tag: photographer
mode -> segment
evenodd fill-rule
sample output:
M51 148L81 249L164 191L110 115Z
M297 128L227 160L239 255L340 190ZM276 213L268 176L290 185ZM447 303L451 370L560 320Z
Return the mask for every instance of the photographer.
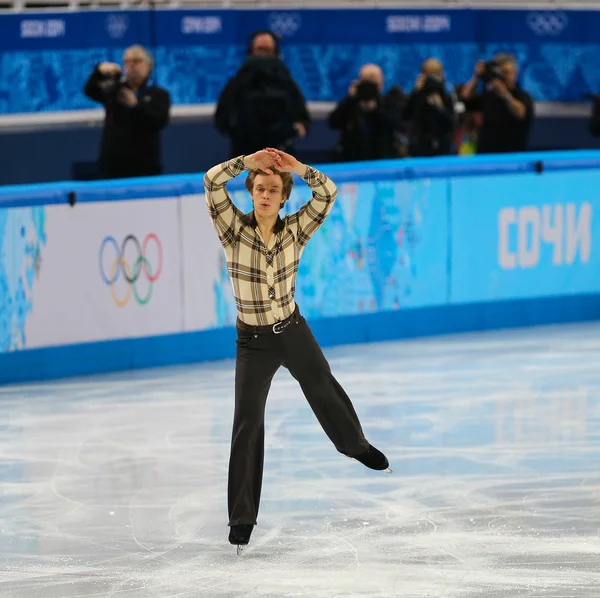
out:
M233 77L229 79L219 96L214 117L216 128L231 140L231 156L248 155L267 147L271 147L291 152L296 139L305 137L310 127L311 119L304 96L281 57L280 38L270 31L257 31L251 35L246 59Z
M397 87L390 90L387 95L382 94L384 82L382 70L377 64L367 64L360 69L359 79L351 84L347 96L340 101L329 116L329 125L333 128L341 131L340 140L336 150L340 161L350 161L371 160L398 157L403 154L399 141L402 110L405 100L403 92Z
M409 123L409 156L433 156L450 154L452 142L452 133L455 122L454 100L445 87L445 77L442 63L438 60L431 58L424 62L420 74L417 78L414 89L410 95L403 114L403 119Z
M518 70L516 60L509 54L499 54L490 62L479 61L476 66L474 76L463 88L462 95L466 111L483 112L483 124L479 134L478 153L495 153L518 152L525 151L534 114L533 98L517 84ZM475 95L475 89L481 82L485 87L484 92Z
M150 54L142 47L135 45L126 50L124 56L124 74L118 64L106 62L99 64L89 78L83 92L92 99L104 105L106 111L100 151L100 174L102 178L120 178L157 175L162 174L161 146L160 132L168 124L170 107L170 97L167 91L155 85L150 78L153 64Z

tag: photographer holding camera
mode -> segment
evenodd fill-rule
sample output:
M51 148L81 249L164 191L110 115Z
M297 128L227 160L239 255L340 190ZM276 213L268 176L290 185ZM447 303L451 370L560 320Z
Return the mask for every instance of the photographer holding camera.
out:
M421 73L417 78L414 89L410 95L402 116L409 124L409 156L434 156L451 154L452 134L455 121L454 99L445 87L445 77L442 63L436 59L430 58L423 63Z
M295 140L306 137L311 123L311 117L302 92L282 58L281 37L270 31L255 31L250 37L246 58L234 76L229 79L219 96L214 116L215 127L231 141L231 156L250 155L266 147L276 148L289 153L293 152Z
M393 88L383 96L384 79L382 69L376 64L367 64L362 66L359 72L359 79L350 85L347 96L342 99L330 114L328 120L331 128L341 131L340 140L336 149L340 161L351 161L372 160L397 157L403 154L399 141L402 110L406 97L398 86Z
M464 102L466 111L483 112L483 123L479 134L478 153L496 153L519 152L525 150L534 115L533 98L517 84L518 70L515 58L507 54L499 54L489 62L479 61L476 66L473 77L463 88L461 96ZM475 89L481 82L486 87L482 93L476 94Z
M168 92L154 84L150 77L153 65L152 57L142 46L136 45L127 49L124 54L124 74L118 64L107 62L98 64L85 85L84 92L88 97L104 105L106 111L100 151L100 174L102 178L121 178L158 175L162 173L161 146L160 131L168 124L171 100Z

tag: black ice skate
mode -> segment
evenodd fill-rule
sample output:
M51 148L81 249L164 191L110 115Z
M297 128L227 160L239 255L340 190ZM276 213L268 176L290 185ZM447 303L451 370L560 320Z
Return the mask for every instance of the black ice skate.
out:
M237 555L241 554L243 547L248 544L253 528L253 524L239 524L230 526L229 541L232 545L237 545Z
M388 473L393 473L389 466L389 462L386 456L380 451L371 445L369 443L369 448L364 452L358 455L352 457L367 467L374 470L385 471Z

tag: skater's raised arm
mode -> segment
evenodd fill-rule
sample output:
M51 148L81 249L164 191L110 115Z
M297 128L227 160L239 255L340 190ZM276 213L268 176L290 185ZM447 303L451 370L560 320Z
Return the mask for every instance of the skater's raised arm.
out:
M332 208L338 193L336 185L322 172L297 160L292 156L279 150L272 150L280 156L280 162L276 164L280 170L294 173L301 177L312 190L312 198L301 207L299 211L289 217L289 225L298 224L298 240L301 245L305 245L326 219Z
M204 182L206 201L209 213L220 240L224 247L228 247L234 243L236 232L240 225L242 213L233 203L226 187L227 182L239 175L245 170L260 169L271 174L270 168L278 159L277 155L268 150L262 150L249 156L241 156L219 164L209 169L204 178Z

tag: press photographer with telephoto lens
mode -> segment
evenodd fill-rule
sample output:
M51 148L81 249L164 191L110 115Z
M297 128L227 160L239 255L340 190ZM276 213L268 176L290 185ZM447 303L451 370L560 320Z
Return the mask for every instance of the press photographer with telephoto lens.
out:
M403 118L408 124L409 156L429 156L446 155L451 152L452 134L455 121L454 99L446 88L445 76L443 66L439 60L431 58L423 63L421 70L403 113Z
M161 132L168 124L171 101L169 93L155 84L151 77L153 60L147 49L135 44L124 52L124 72L117 63L104 62L97 65L85 85L84 92L91 99L102 104L105 108L105 118L100 150L99 169L101 178L120 178L158 175L162 173L161 144Z
M534 104L531 95L524 91L517 82L518 68L515 58L508 54L498 54L490 62L479 61L475 68L474 74L470 81L464 85L461 95L466 110L472 112L482 112L483 121L479 136L477 153L504 153L525 151L534 115ZM483 85L483 90L477 94L476 88Z

